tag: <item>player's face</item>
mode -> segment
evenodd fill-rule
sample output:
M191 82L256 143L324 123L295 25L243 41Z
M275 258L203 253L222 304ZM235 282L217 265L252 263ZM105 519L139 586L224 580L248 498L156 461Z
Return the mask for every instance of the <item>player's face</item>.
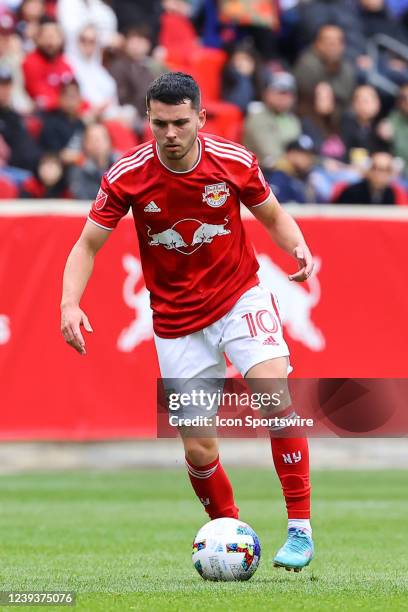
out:
M173 105L168 105L156 100L151 100L150 105L149 114L150 124L153 134L158 144L161 156L165 160L174 161L183 159L191 152L196 142L198 130L202 128L205 122L205 110L196 111L192 106L191 101L187 101L181 104Z

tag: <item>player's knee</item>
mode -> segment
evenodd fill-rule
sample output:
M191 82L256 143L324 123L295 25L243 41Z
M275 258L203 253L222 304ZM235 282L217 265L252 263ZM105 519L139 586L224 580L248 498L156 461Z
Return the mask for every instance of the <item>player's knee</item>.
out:
M286 379L288 371L288 357L280 357L278 358L270 359L259 363L250 368L245 377L248 379Z
M217 440L207 439L192 438L184 440L185 454L188 461L194 465L199 466L207 465L208 464L215 460L218 454L218 445Z

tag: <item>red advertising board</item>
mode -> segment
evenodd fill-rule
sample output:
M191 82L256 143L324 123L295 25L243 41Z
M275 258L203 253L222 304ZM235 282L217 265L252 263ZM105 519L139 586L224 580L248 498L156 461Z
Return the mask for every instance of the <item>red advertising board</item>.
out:
M134 227L131 218L124 219L98 255L94 273L82 302L95 332L87 337L87 356L81 357L63 342L59 329L59 307L62 272L66 258L84 223L83 208L76 216L61 214L50 214L0 214L0 439L66 439L77 440L111 438L154 437L156 433L156 379L159 374L153 341L149 297L143 282ZM288 281L287 274L294 270L294 262L277 248L257 221L246 218L245 225L259 259L261 281L278 294L295 377L408 377L408 290L406 264L406 247L408 240L408 217L402 212L392 218L353 215L342 212L342 216L300 215L298 219L316 258L317 273L305 284L295 284Z

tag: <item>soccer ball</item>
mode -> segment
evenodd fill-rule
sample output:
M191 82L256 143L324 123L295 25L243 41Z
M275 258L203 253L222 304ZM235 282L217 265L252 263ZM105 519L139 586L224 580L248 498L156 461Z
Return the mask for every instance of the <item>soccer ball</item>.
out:
M247 524L242 521L231 518L219 518L206 523L198 532L193 542L192 560L195 568L204 579L216 581L235 581L248 580L255 572L259 564L261 553L260 541L254 530Z

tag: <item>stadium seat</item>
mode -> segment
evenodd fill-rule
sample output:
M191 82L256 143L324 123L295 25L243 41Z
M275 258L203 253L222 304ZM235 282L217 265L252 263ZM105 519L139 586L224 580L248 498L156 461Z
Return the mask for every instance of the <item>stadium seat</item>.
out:
M330 202L335 202L335 201L340 195L343 191L350 183L348 183L344 181L340 181L340 182L335 183L332 189L332 190L330 198Z
M214 101L205 103L205 107L207 111L207 121L203 130L206 132L212 133L230 140L237 142L241 141L243 125L243 116L240 109L235 105L225 102L219 102Z
M190 61L192 55L199 43L195 30L190 21L185 17L176 13L164 12L161 18L161 24L159 41L160 45L166 49L166 64L172 70L178 70L187 71Z
M221 50L212 48L206 48L197 48L192 55L190 61L190 73L197 81L201 89L204 103L219 100L221 93L221 83L222 71L227 57L225 52Z
M391 185L393 186L396 199L396 204L398 205L407 206L408 204L408 193L407 188L403 185L397 182L395 182Z
M225 52L218 49L194 47L188 55L184 50L177 55L173 53L170 62L168 58L166 62L171 69L175 71L183 71L192 75L198 83L201 89L204 103L211 101L216 101L220 99L221 89L222 71L227 57Z
M108 131L111 139L113 149L119 153L124 153L139 143L139 140L136 134L122 123L114 120L105 120L104 124Z
M18 190L15 184L11 180L4 176L0 176L0 199L14 199L18 197Z

